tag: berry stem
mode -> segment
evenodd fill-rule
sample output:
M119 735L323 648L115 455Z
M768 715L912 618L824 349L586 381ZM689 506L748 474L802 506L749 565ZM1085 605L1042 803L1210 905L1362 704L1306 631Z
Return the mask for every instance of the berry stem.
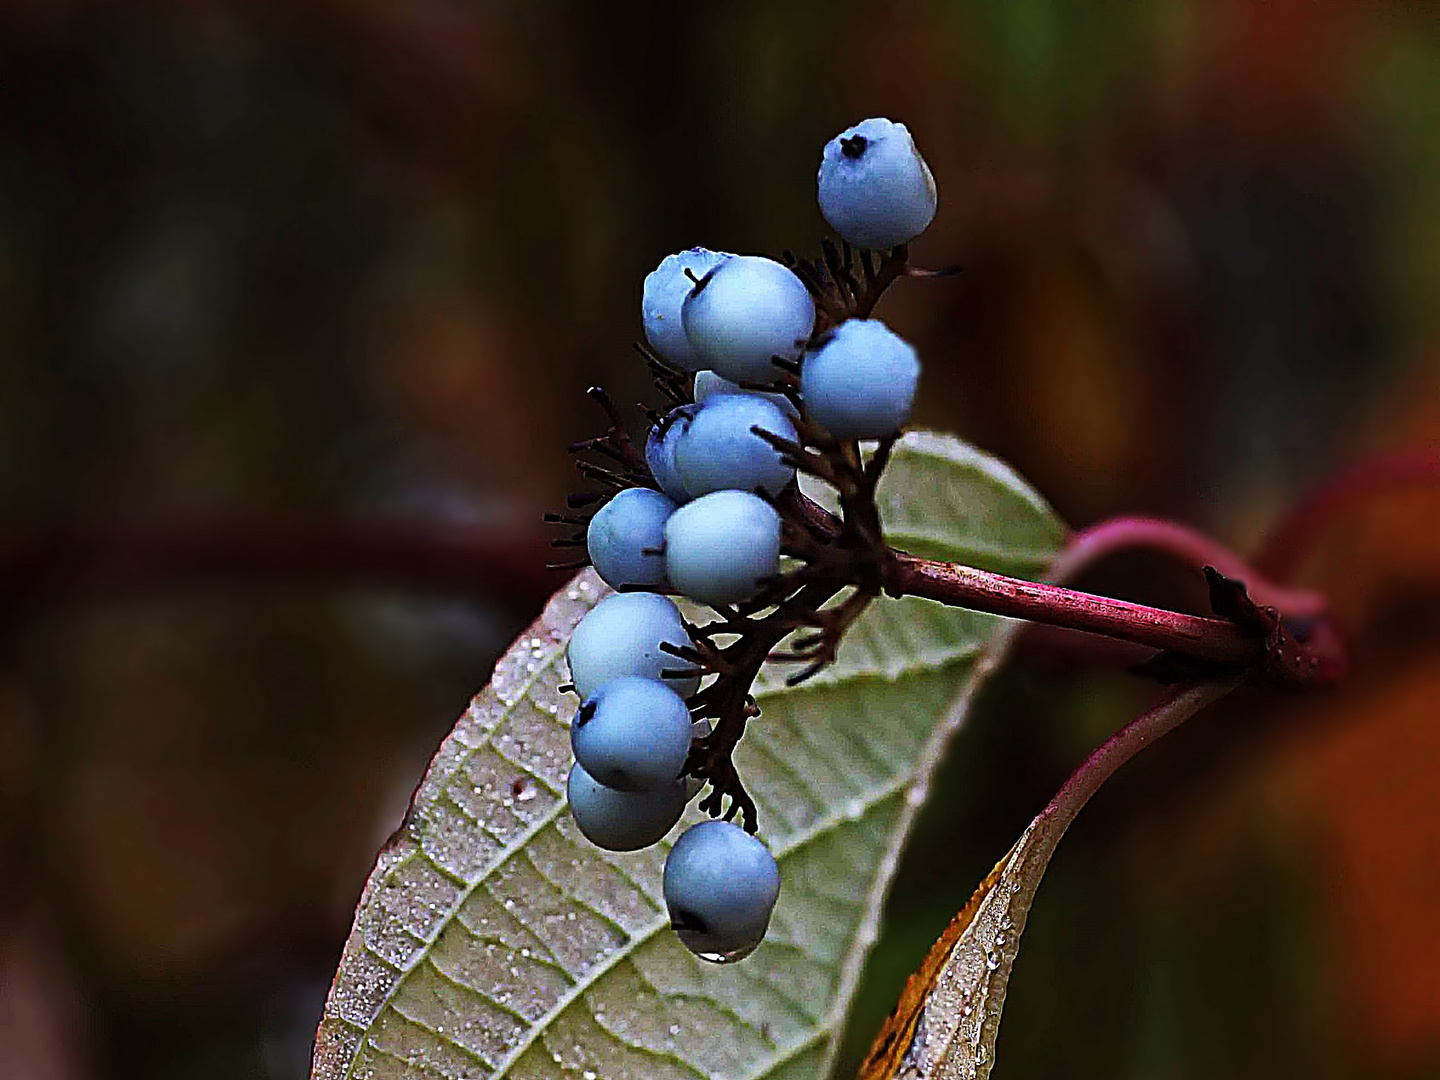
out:
M709 781L711 790L698 807L713 816L721 815L724 796L731 802L723 814L727 820L741 814L747 831L754 833L758 824L754 804L741 783L733 765L732 754L755 711L750 694L752 684L772 650L796 628L791 609L816 613L844 584L814 583L804 586L792 599L766 616L747 622L745 632L711 659L711 667L722 676L689 700L694 718L714 718L717 724L710 734L694 742L684 773Z

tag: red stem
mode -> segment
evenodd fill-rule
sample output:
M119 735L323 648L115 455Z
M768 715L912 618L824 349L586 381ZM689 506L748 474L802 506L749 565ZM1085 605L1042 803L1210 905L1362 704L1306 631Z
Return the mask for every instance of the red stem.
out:
M1174 689L1156 705L1113 735L1090 755L1084 763L1072 774L1039 817L1050 819L1050 842L1052 847L1092 796L1122 766L1142 750L1239 686L1242 678L1196 683Z
M558 578L542 569L547 550L537 539L494 527L370 522L354 524L290 520L236 520L181 527L139 529L99 528L63 530L0 542L0 600L13 604L73 595L132 593L196 583L309 582L389 585L482 596L529 611L555 590Z
M1355 466L1324 484L1301 501L1272 529L1254 561L1254 567L1273 580L1288 580L1300 569L1327 527L1358 504L1387 491L1409 487L1440 486L1440 451L1425 450L1400 453Z
M1264 645L1231 622L1169 611L1046 584L1017 579L970 567L918 558L902 552L895 552L886 571L886 591L892 595L915 595L946 604L1103 635L1215 663L1247 665L1263 657Z
M1321 614L1329 608L1325 597L1318 592L1283 587L1269 580L1227 547L1207 535L1180 523L1144 517L1121 517L1102 522L1072 534L1064 550L1052 564L1046 576L1047 581L1058 582L1072 579L1075 573L1119 552L1146 549L1169 555L1197 570L1208 565L1227 577L1245 582L1251 598L1263 606L1272 606L1292 617L1303 617Z
M143 530L99 529L62 531L0 544L0 601L23 602L77 594L133 592L200 582L311 581L397 586L485 596L526 610L545 599L556 580L540 568L543 550L537 541L488 528L392 523L345 524L297 521L227 521L198 526ZM1229 621L1180 613L895 552L887 565L885 590L1071 630L1081 631L1218 664L1249 665L1262 658L1265 645ZM1050 580L1062 580L1112 553L1141 546L1167 552L1192 565L1211 565L1246 582L1259 602L1275 606L1289 616L1323 612L1323 599L1313 593L1273 586L1218 543L1182 525L1152 519L1126 517L1078 532L1050 569Z

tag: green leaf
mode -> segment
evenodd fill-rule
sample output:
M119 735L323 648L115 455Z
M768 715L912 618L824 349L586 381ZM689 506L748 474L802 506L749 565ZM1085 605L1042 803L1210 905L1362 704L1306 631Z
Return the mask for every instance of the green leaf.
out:
M1013 634L1014 623L913 599L877 602L853 629L835 666L811 683L787 691L776 672L765 672L755 688L762 713L736 751L736 761L760 811L761 835L780 861L784 885L767 941L744 962L718 968L689 955L668 929L660 889L665 846L623 856L598 850L578 835L564 810L563 783L570 760L567 725L577 702L558 691L569 632L606 590L588 571L575 578L501 660L492 679L440 747L397 834L383 850L365 888L317 1037L313 1078L577 1077L581 1080L640 1078L812 1078L826 1075L865 956L875 937L881 902L935 764ZM997 569L1038 573L1056 552L1065 532L1045 503L1004 466L954 439L915 432L898 444L879 499L896 544Z

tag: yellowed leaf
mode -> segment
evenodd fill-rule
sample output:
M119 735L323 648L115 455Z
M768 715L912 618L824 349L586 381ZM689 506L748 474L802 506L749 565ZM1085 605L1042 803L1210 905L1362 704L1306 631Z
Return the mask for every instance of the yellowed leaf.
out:
M1011 970L1038 886L1061 838L1087 800L1128 757L1231 689L1234 682L1198 685L1169 699L1147 715L1145 723L1132 724L1107 742L1032 822L1008 854L993 869L939 939L910 980L862 1066L858 1080L986 1080L993 1067L997 1037Z

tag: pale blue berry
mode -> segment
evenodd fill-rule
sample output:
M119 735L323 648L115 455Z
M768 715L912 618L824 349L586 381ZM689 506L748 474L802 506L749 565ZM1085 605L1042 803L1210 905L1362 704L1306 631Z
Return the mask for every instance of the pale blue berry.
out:
M718 491L699 498L674 512L666 523L666 566L672 585L687 597L709 604L737 603L751 598L780 570L781 520L775 509L762 498L744 491Z
M682 833L666 859L663 875L663 892L671 923L682 943L703 959L718 963L739 960L753 951L763 940L782 884L776 861L762 842L730 822L715 820L699 823Z
M695 402L702 405L713 396L724 394L743 394L759 397L772 402L792 419L798 419L799 413L791 399L785 393L744 389L739 384L727 379L713 371L701 370L695 374L693 393Z
M585 616L573 631L567 651L572 683L581 699L588 699L608 681L627 675L662 680L684 698L698 690L699 674L688 674L694 665L660 648L662 643L688 648L694 647L676 604L663 595L646 592L625 592L607 597ZM663 675L666 671L687 673Z
M818 199L823 216L842 238L859 248L888 249L911 241L931 223L937 208L937 193L933 176L905 126L882 118L870 118L848 129L825 145L818 176Z
M680 406L672 410L653 426L647 438L645 449L645 459L653 477L664 493L675 503L684 503L691 497L681 481L675 466L675 451L699 408L692 404Z
M687 337L700 361L699 365L737 382L772 383L782 375L772 358L796 359L811 336L815 317L814 304L805 286L793 272L778 262L759 256L737 256L720 263L689 292L682 306L682 319Z
M618 493L592 517L587 530L587 550L592 564L603 580L613 588L637 588L662 589L668 587L663 558L664 523L676 507L676 503L662 493L646 488L628 488Z
M692 720L684 700L671 688L651 679L631 676L609 680L582 704L571 724L571 741L576 760L600 783L615 790L630 792L655 790L678 780L690 748Z
M920 364L915 349L879 321L851 319L838 326L817 349L805 358L801 374L801 390L808 416L840 438L877 439L894 434L909 420L920 373Z
M578 762L572 765L567 782L567 796L573 818L581 833L596 846L613 851L634 851L650 846L663 838L679 819L687 802L687 782L677 780L653 791L637 792L618 791L599 784Z
M784 461L780 452L752 429L757 428L794 443L798 435L792 422L775 404L756 396L739 394L711 396L701 407L674 450L674 466L682 486L693 497L725 489L752 491L761 489L775 496L793 479L794 467Z
M688 371L694 371L701 366L685 334L681 317L681 305L697 279L702 277L720 263L733 256L697 247L666 257L644 280L642 300L642 317L645 336L651 347L665 360Z

